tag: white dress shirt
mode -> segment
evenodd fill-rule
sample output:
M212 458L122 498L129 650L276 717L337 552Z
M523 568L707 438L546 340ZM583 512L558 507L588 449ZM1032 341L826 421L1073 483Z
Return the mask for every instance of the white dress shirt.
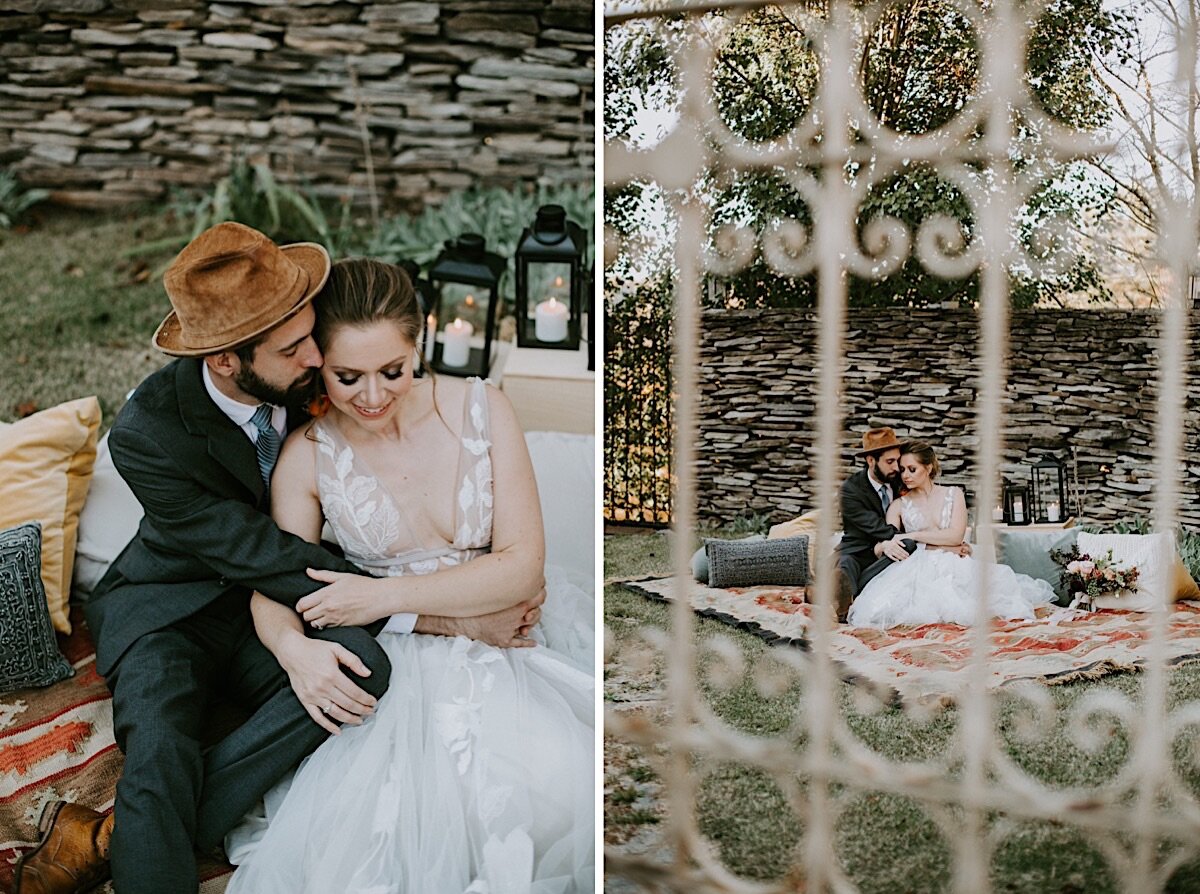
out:
M259 433L251 420L260 405L253 406L239 402L225 395L217 389L211 377L207 364L202 362L202 375L206 390L218 408L248 435L252 443L256 444ZM282 440L286 437L286 408L273 405L271 419L271 423Z
M217 389L211 377L207 364L202 363L202 376L206 390L218 408L247 434L252 443L256 444L259 433L251 420L258 408L237 401L225 395ZM414 612L391 615L382 631L403 634L412 634L418 617ZM286 408L273 405L271 423L283 441L286 436Z

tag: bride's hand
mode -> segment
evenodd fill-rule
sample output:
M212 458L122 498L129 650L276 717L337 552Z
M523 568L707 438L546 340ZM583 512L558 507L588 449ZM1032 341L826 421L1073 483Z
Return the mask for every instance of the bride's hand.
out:
M361 677L370 676L370 671L358 657L339 644L296 635L279 654L279 661L287 674L293 691L313 721L334 735L340 734L338 723L360 725L374 710L376 699L358 686L342 671L343 667Z
M368 624L384 616L378 593L373 589L378 580L361 575L308 568L307 573L310 578L328 584L297 601L296 608L306 622L319 629L336 626L359 626Z

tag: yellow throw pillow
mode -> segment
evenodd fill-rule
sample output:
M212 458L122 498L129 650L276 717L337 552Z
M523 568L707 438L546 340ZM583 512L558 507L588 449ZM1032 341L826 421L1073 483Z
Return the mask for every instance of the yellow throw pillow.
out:
M56 632L71 633L67 610L71 583L79 515L88 492L96 450L101 411L96 397L88 397L61 404L0 428L0 530L32 521L42 524L42 578L52 622Z
M1200 599L1200 587L1192 577L1187 567L1177 553L1174 560L1173 579L1173 600L1195 600Z
M808 567L811 573L815 573L816 552L813 547L817 540L819 518L820 514L819 510L813 510L789 521L780 523L771 527L767 536L768 540L784 539L803 535L808 537Z

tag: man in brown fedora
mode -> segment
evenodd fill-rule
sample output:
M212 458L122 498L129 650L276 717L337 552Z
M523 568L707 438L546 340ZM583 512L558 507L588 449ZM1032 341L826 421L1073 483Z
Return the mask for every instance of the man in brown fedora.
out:
M177 358L142 383L115 420L108 439L114 463L145 509L139 530L96 588L85 612L97 646L97 669L113 692L114 733L126 760L110 816L65 801L49 804L41 819L41 843L20 861L14 874L17 894L64 894L90 890L111 873L119 894L193 894L199 889L194 849L211 850L269 787L343 723L362 723L387 688L391 665L373 635L383 626L309 629L267 649L256 636L249 607L253 590L290 606L322 585L307 576L306 567L354 573L358 569L329 552L279 529L269 516L270 474L286 433L308 419L299 405L323 360L311 334L315 318L312 302L328 277L331 263L325 249L310 242L279 247L254 229L223 222L197 237L174 260L163 280L173 308L153 337L156 348ZM492 642L536 619L539 596L520 606L454 626L446 619L412 619L421 632L459 633ZM246 708L250 719L207 749L212 703L217 696Z
M891 427L878 427L865 431L858 455L864 466L844 482L841 491L843 537L838 546L838 621L845 621L850 605L870 579L892 563L907 558L917 547L913 540L904 540L902 546L891 541L899 532L885 521L887 507L899 494L899 462L903 448Z

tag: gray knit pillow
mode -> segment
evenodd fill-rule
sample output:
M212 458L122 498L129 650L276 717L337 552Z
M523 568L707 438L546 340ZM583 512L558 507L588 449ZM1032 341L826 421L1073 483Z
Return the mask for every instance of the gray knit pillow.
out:
M706 549L709 565L709 587L721 588L765 585L806 586L809 580L808 557L808 536L800 535L794 537L753 542L749 541L706 540Z
M74 670L58 649L41 578L41 524L31 522L0 532L0 692L30 687L47 686L73 675Z

